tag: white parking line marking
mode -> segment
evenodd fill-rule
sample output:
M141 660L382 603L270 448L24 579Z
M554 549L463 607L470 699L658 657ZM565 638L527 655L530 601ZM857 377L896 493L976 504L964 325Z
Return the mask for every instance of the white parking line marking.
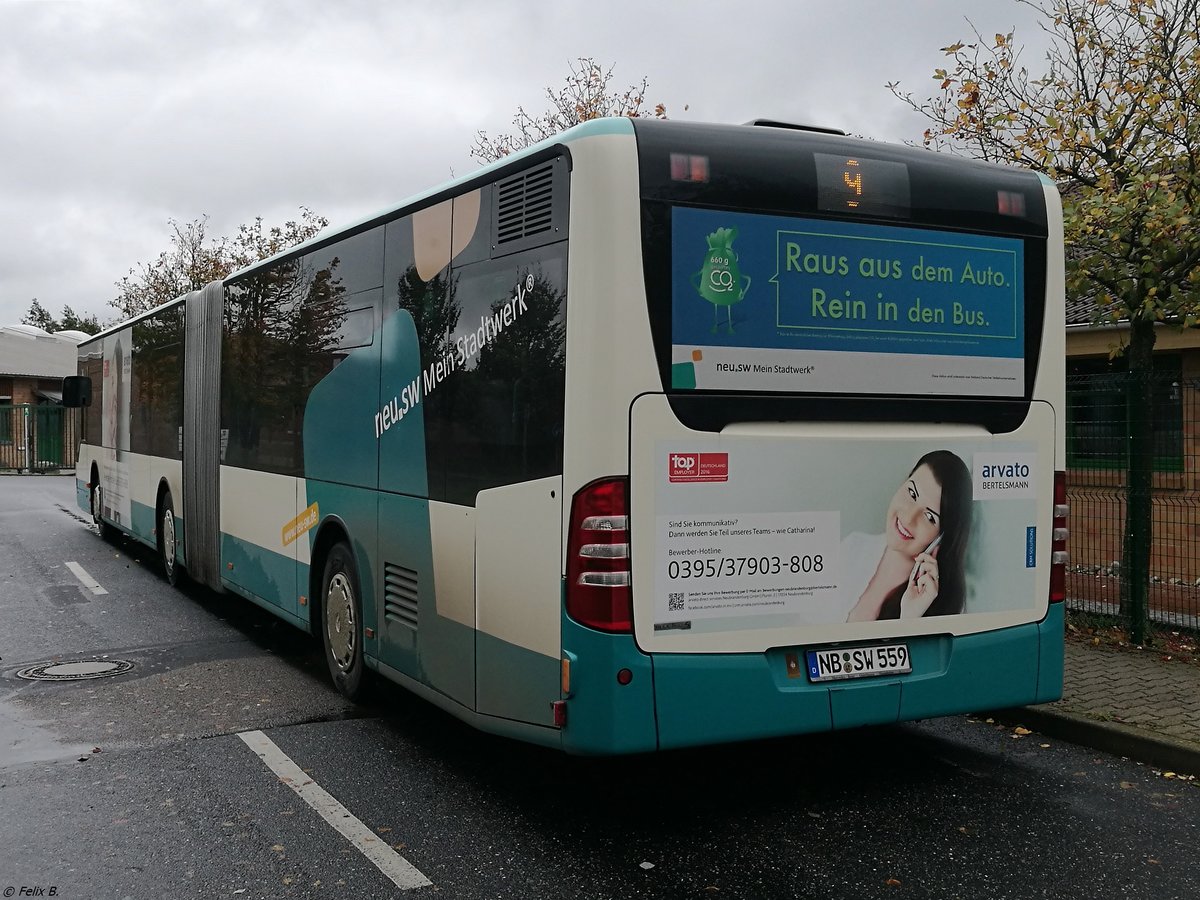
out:
M94 594L99 595L108 594L107 590L100 586L98 582L84 570L82 566L76 562L65 562L66 567L73 573L82 584Z
M279 778L366 857L402 891L432 885L429 879L379 837L298 767L281 749L262 732L257 730L238 734L240 738L250 747Z

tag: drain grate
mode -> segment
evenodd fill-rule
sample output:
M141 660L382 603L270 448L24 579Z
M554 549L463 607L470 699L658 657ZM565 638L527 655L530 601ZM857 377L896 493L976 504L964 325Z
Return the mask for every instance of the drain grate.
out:
M81 660L66 662L45 663L24 668L15 673L18 678L29 680L52 681L73 681L114 676L127 672L134 668L134 662L118 659L100 659L98 660Z

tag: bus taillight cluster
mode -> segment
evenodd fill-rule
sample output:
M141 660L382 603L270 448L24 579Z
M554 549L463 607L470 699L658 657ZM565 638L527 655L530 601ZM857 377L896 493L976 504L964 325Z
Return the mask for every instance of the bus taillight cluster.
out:
M576 493L572 503L568 547L566 605L568 615L581 624L607 632L628 633L632 631L632 612L628 525L628 481L624 477L594 481Z
M1049 602L1063 602L1065 598L1065 583L1066 567L1069 557L1067 549L1067 542L1069 534L1068 522L1069 510L1066 493L1066 472L1057 470L1054 475L1054 497L1051 568L1049 598Z

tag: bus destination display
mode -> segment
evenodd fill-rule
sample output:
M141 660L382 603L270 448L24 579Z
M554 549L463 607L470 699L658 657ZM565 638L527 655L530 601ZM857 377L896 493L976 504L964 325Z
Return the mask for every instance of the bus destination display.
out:
M907 166L902 163L819 153L814 153L817 182L817 206L821 211L846 212L869 216L906 217L910 210L910 186Z

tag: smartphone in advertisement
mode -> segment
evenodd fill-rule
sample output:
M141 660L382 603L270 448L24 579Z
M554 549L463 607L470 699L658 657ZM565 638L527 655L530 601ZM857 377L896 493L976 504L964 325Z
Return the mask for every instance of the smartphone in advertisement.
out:
M939 533L924 550L924 553L931 554L939 545L943 537L943 533ZM909 579L909 583L915 587L920 561L914 563Z

